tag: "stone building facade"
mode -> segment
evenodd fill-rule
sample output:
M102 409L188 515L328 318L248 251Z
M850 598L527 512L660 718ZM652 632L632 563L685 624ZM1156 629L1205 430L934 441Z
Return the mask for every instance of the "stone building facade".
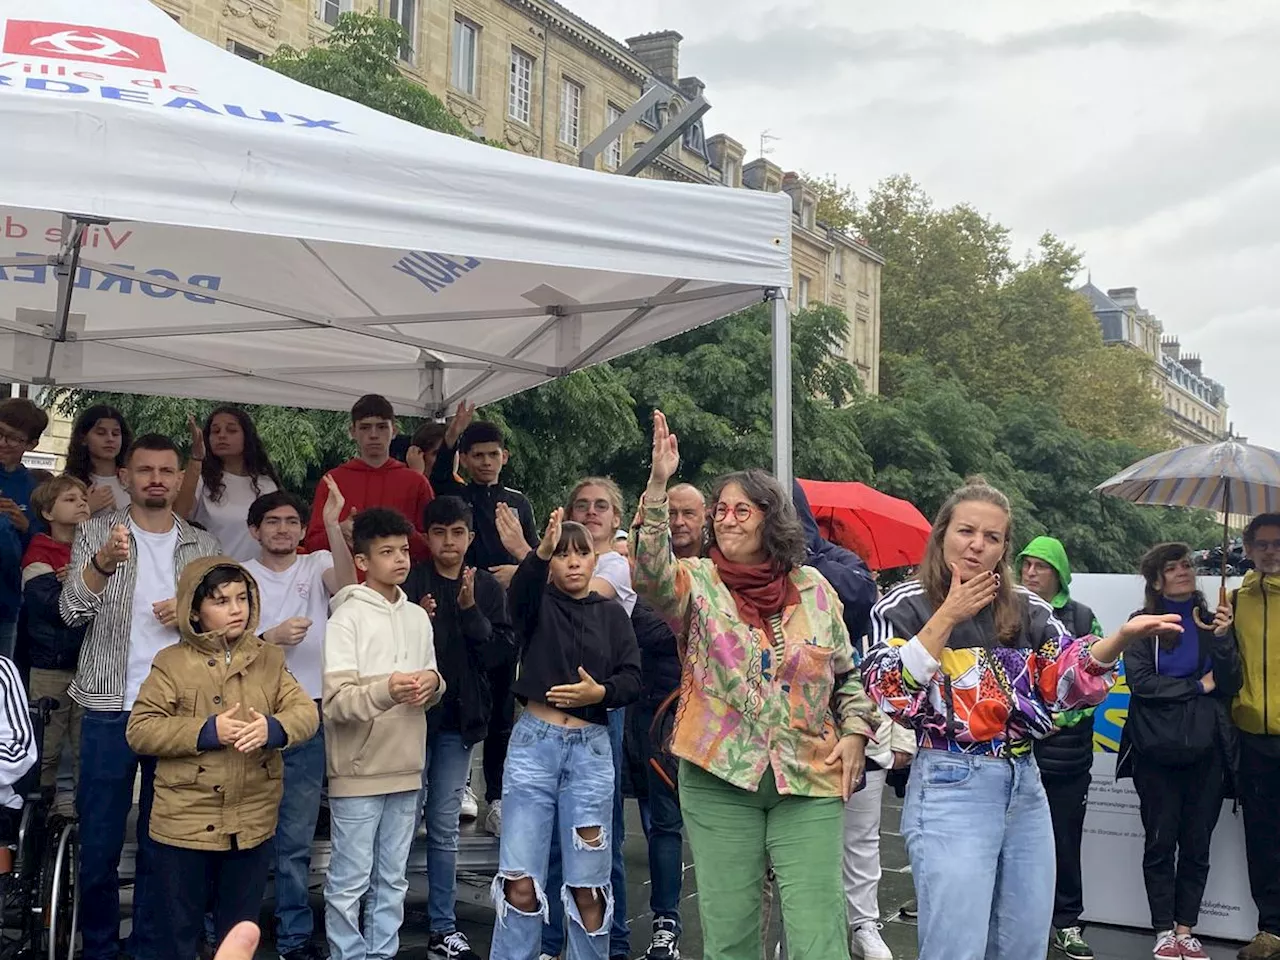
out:
M1142 351L1152 359L1157 386L1163 398L1172 436L1181 445L1212 443L1226 438L1231 432L1224 386L1205 375L1201 358L1194 354L1183 354L1178 337L1165 334L1163 325L1153 313L1139 305L1136 287L1111 288L1104 292L1089 282L1078 291L1087 298L1100 325L1105 343Z

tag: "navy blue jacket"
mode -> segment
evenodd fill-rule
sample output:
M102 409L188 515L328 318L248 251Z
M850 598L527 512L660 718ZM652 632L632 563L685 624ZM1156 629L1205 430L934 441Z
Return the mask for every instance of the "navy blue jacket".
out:
M808 552L807 563L817 569L836 591L844 607L843 617L855 648L860 647L860 641L868 632L871 611L876 602L876 585L866 564L856 553L823 539L805 494L798 481L793 481L793 503L806 533Z

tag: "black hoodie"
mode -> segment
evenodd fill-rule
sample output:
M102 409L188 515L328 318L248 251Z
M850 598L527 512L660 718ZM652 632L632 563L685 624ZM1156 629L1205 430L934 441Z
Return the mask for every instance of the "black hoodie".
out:
M548 583L549 562L541 560L535 550L526 557L515 573L508 594L521 662L513 691L521 702L543 702L550 687L580 682L579 665L606 690L601 703L562 711L590 723L608 724L607 710L627 706L638 699L641 687L640 653L630 619L620 602L592 593L581 599L572 598Z

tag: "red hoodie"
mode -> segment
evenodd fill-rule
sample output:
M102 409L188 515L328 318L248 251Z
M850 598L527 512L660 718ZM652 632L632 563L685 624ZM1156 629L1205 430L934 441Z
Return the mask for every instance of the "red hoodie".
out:
M34 536L28 546L21 560L21 565L24 569L34 563L41 563L49 565L55 572L63 567L69 565L71 558L71 544L58 542L44 532Z
M425 476L409 468L401 461L389 459L376 469L357 457L333 469L329 474L336 482L346 502L340 519L344 520L353 512L378 507L396 510L406 517L419 532L410 537L411 559L418 561L430 558L423 532L424 508L435 496ZM308 551L327 550L329 546L323 519L323 508L329 489L322 479L316 489L304 545Z

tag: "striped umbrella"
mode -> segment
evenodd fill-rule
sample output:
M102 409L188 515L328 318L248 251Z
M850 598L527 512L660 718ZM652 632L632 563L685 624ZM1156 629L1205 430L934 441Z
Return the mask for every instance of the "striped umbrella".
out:
M1221 594L1225 598L1226 558L1229 536L1228 519L1231 514L1255 515L1280 510L1280 452L1232 440L1218 443L1188 446L1153 455L1127 468L1096 487L1095 491L1140 504L1175 506L1215 510L1223 513L1223 584Z

